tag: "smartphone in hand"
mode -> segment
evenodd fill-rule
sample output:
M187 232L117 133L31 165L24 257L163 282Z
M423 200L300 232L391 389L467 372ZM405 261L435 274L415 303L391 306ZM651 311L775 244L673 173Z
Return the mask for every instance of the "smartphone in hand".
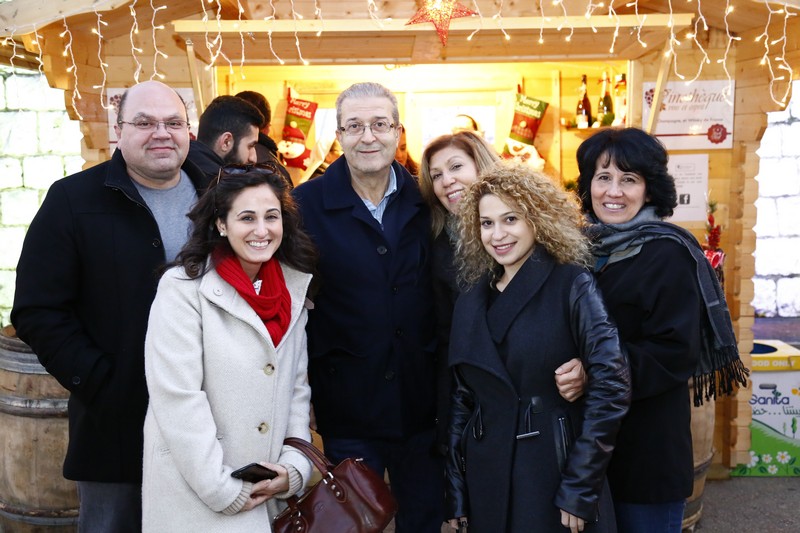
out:
M277 472L258 463L251 463L232 472L231 476L235 478L254 483L267 479L272 479L278 476Z

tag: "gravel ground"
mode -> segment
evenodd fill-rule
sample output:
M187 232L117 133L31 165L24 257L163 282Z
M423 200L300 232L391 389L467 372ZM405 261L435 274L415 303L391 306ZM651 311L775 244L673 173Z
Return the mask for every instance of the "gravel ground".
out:
M800 477L766 478L750 477L706 482L703 498L703 510L700 519L695 528L695 533L800 533ZM395 532L393 523L385 531L389 533ZM441 533L453 533L449 528L443 527Z
M764 478L732 478L728 480L710 481L706 483L703 498L703 510L695 531L699 533L794 533L800 532L800 477Z

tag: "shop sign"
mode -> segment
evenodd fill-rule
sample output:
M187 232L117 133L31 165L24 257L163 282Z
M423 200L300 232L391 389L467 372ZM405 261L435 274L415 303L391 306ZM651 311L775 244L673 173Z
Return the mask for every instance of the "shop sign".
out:
M668 162L668 170L675 180L678 204L674 210L674 214L669 220L673 222L704 222L707 217L708 165L708 153L698 154L678 154L670 155Z
M731 149L733 140L734 102L734 80L699 80L688 84L684 82L667 82L655 130L655 134L669 150L690 150ZM655 83L646 81L643 85L643 124L647 123L655 93Z

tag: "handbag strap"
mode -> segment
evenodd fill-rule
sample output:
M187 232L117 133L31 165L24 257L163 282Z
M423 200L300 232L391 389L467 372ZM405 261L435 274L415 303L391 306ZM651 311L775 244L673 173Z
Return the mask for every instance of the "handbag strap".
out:
M324 477L331 477L330 470L332 470L334 466L325 456L321 451L310 443L302 439L294 437L288 437L284 440L284 444L295 448L308 458L320 472Z

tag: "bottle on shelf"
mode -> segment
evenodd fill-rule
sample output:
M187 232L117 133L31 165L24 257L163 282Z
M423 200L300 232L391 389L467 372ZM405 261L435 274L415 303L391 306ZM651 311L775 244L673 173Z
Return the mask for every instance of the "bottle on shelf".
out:
M610 125L613 119L613 103L610 92L610 80L607 72L604 70L601 81L602 85L601 94L598 103L598 107L596 121L597 127ZM608 115L612 115L611 121L606 116Z
M576 126L580 129L588 128L592 124L591 107L587 92L587 77L584 73L582 76L581 83L576 111Z
M614 90L614 98L615 118L612 125L617 126L621 125L624 126L626 122L627 108L627 89L626 74L623 73L616 76Z

